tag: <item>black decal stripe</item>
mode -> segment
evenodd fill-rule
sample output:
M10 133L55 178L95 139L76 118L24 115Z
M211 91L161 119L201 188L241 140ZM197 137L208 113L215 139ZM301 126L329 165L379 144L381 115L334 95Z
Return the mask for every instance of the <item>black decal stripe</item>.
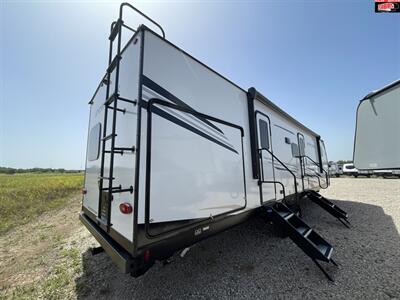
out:
M196 111L184 102L156 83L149 78L144 75L142 75L142 84L149 88L178 105L185 108ZM223 131L219 128L206 119L201 117L196 116L196 118L200 119L200 120L218 131L223 134Z
M239 154L236 150L222 143L214 138L213 138L201 131L192 126L173 116L158 107L152 106L151 109L152 112L176 124L184 128L213 142L237 154Z
M176 113L179 111L173 109L173 108L164 107L163 110L165 111L171 115L194 127L195 128L203 132L212 138L214 138L224 144L232 148L234 148L234 146L229 143L229 142L221 140L220 137L215 135L215 132L211 132L203 131L205 130L201 127L200 127L195 123L193 121L186 118L186 115L189 115L187 114L183 116Z
M211 135L217 134L220 138L224 139L227 144L228 142L228 138L222 133L213 128L211 128L201 120L200 121L198 117L193 114L189 113L184 113L186 114L188 118L192 119L197 122L201 125L193 125L196 127L203 130L207 130L207 132ZM143 86L145 94L143 94L142 99L149 101L152 98L158 98L167 101L173 102L159 94L155 92L149 88L145 86ZM200 126L205 126L205 128L204 128ZM191 108L190 110L194 112Z

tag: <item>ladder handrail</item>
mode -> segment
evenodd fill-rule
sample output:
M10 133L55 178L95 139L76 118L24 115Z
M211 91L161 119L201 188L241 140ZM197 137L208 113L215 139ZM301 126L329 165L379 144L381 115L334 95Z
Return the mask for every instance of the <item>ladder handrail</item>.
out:
M258 150L262 160L262 151L266 151L282 165L293 177L294 179L294 186L296 198L297 203L299 200L298 196L297 183L297 178L295 174L280 160L277 156L273 154L273 152L266 148L259 148Z
M159 24L149 17L139 10L129 3L125 2L124 2L120 5L119 16L119 20L123 21L122 20L123 12L123 8L126 6L130 8L135 11L148 20L155 25L161 30L163 38L165 39L165 33L163 29Z
M308 159L318 167L325 173L326 182L326 186L324 188L321 184L320 179L321 176L318 175L316 171L316 175L311 175L307 174L307 176L311 176L312 177L316 176L317 177L319 182L319 186L324 189L326 189L329 185L329 180L328 178L329 176L325 169L318 163L313 160L313 159L306 155L301 155L300 157L306 158ZM306 172L306 168L304 165L304 169Z

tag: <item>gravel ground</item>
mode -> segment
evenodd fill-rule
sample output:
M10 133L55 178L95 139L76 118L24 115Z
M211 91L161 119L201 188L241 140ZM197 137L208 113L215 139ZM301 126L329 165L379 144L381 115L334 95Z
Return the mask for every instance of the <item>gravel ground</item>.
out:
M349 213L352 228L348 229L313 203L306 201L303 206L304 220L334 246L333 258L340 264L338 268L324 264L329 273L334 277L335 283L329 282L312 262L290 239L277 236L272 227L258 217L196 245L183 258L175 257L174 262L166 266L157 264L143 276L135 279L120 273L105 253L91 256L87 250L83 255L84 274L76 279L76 284L87 287L77 294L78 299L177 299L188 298L211 299L245 298L260 299L324 299L328 298L343 299L400 299L400 199L400 179L337 178L332 180L331 188L321 193Z

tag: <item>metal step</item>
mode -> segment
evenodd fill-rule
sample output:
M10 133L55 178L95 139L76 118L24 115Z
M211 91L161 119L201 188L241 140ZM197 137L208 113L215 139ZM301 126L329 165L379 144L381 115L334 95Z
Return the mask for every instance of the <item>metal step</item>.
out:
M329 213L336 218L344 225L348 228L350 223L348 220L348 213L346 212L318 193L314 191L308 191L307 193L307 197L316 204L318 205Z
M282 203L277 203L272 206L266 207L267 218L282 228L293 242L308 255L329 280L334 281L317 261L331 262L336 265L336 264L331 257L333 251L333 247L324 239L286 206Z

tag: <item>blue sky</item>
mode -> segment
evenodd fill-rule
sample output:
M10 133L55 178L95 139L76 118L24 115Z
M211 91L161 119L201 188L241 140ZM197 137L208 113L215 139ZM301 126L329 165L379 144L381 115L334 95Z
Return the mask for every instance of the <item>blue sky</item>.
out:
M326 143L329 160L352 159L355 112L359 99L369 92L400 78L400 14L374 14L373 0L351 1L279 1L153 2L135 2L136 6L164 26L168 39L245 89L254 86L278 105L307 126L321 134ZM109 24L117 17L119 1L55 1L23 2L2 0L0 7L0 166L19 167L44 167L83 168L85 152L89 108L87 104L105 70L107 62ZM125 23L135 26L144 21L139 18L131 17Z

